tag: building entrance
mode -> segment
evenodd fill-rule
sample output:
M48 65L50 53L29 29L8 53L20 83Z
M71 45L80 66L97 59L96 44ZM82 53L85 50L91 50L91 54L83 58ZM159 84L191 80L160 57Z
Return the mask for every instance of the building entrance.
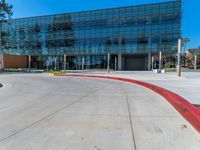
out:
M125 55L124 58L124 70L140 71L146 70L148 69L147 67L148 63L147 60L147 56L145 55Z

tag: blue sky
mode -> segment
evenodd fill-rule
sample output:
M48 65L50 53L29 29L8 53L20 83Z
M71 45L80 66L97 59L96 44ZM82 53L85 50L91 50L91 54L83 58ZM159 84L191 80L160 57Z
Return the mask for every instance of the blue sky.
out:
M14 13L13 18L17 18L35 16L45 15L52 14L56 14L68 12L72 12L97 9L114 7L125 6L142 4L147 3L153 3L166 1L168 0L7 0L8 3L13 5L14 6L13 11ZM191 42L187 45L189 49L190 48L200 46L200 13L199 8L200 4L200 0L183 0L183 14L182 29L183 37L189 37Z

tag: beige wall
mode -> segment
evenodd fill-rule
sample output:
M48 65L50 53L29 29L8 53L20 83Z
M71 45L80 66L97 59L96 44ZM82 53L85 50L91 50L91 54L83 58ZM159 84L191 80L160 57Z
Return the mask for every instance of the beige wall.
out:
M4 58L4 68L27 68L28 64L28 58L27 56L23 56L9 55L5 55L3 56Z

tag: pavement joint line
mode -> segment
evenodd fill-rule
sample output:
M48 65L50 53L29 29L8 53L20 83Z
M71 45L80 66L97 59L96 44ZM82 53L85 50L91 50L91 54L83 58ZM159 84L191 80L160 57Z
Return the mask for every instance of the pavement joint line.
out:
M0 139L0 143L1 143L10 138L26 130L27 129L28 129L41 122L49 118L50 117L51 117L67 108L81 101L87 97L88 97L94 94L95 93L96 93L100 90L105 88L105 86L102 87L98 89L94 91L96 92L94 92L88 95L86 95L82 97L67 105L66 105L59 109L49 114L42 118L37 121L36 121L29 125L25 127L24 128L17 131L13 133L2 139Z
M127 102L128 115L130 124L132 136L134 146L134 150L137 150L137 148L135 136L133 124L133 122L130 109L130 105L126 90L122 87L120 86L124 91L125 92L126 104Z
M75 101L70 104L67 105L63 107L58 110L54 111L56 112L51 113L37 121L32 123L32 124L29 125L22 129L17 131L14 133L13 133L6 137L0 140L0 144L1 143L11 137L16 135L21 132L39 123L42 121L43 121L59 112L68 107L78 102L87 97L88 96L83 96L85 97L82 97Z
M103 116L107 117L105 116L110 117L118 117L123 118L124 117L125 118L130 116L128 115L118 115L104 114L94 114L90 115L92 114L80 113L68 113L65 115L75 115L79 116L77 115L84 116ZM131 115L132 118L157 118L164 117L169 118L167 117L172 117L177 118L175 117L180 117L180 115L178 114L176 115L150 115L152 116L144 115Z
M104 114L92 114L78 113L68 113L65 115L69 115L80 116L78 115L83 116L93 116L106 117L120 118L126 118L130 116L128 115L118 115Z
M171 117L170 118L172 117L177 118L175 117L180 117L180 115L162 115L152 116L154 115L149 116L145 115L147 116L143 115L133 115L130 117L135 118L158 118L163 117L167 118Z

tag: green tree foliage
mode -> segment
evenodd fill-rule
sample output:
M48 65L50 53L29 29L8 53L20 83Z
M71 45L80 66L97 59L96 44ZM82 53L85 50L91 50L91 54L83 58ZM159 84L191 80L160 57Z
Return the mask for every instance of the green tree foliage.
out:
M200 69L200 45L198 48L192 49L190 51L192 54L193 55L192 60L194 60L194 57L196 54L197 58L197 68Z
M8 4L6 1L7 0L0 0L0 53L3 53L3 47L6 43L4 37L5 37L7 33L3 31L2 32L2 27L4 23L6 23L9 19L10 21L11 17L13 14L12 10L13 6Z
M0 24L4 23L5 22L9 19L10 19L13 14L12 10L13 6L8 4L6 1L7 0L1 0L0 3Z
M192 52L193 55L197 55L197 57L200 57L200 45L197 49L193 49Z

